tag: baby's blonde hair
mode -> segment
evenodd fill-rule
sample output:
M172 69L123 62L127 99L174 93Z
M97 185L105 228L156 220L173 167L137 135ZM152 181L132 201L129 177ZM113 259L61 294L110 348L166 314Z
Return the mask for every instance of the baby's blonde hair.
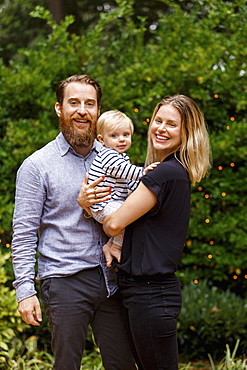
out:
M165 105L170 105L177 109L181 116L182 130L181 137L182 141L178 151L180 151L180 159L184 167L188 172L192 185L201 180L207 173L211 166L211 152L208 132L207 131L206 124L202 113L194 101L190 98L184 95L174 95L176 96L165 97L156 105L150 122L148 134L148 148L145 166L157 161L157 151L154 147L150 135L151 127L157 113L160 108Z
M97 122L97 135L101 135L103 136L106 131L111 131L125 124L129 125L129 127L131 134L132 135L134 131L134 127L132 122L130 118L127 115L120 111L116 110L112 110L102 113Z

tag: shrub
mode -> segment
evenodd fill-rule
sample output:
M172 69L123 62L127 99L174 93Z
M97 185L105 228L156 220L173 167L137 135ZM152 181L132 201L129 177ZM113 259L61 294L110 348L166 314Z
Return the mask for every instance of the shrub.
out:
M20 316L17 311L17 306L15 294L14 290L7 286L7 282L12 278L9 276L5 267L6 265L6 261L8 261L10 257L10 253L4 253L0 247L0 350L4 351L8 351L10 347L11 340L16 336L20 335L27 326L22 320Z
M184 284L194 280L206 279L223 288L233 290L240 295L245 295L247 287L247 256L246 252L247 238L246 207L246 191L247 165L247 137L246 122L233 122L220 132L210 134L213 156L213 167L209 176L202 181L197 187L193 188L191 207L191 217L187 243L182 258L180 266L180 277Z
M206 280L197 284L191 283L184 286L182 290L183 296L183 308L178 320L178 330L179 352L184 356L189 356L189 358L197 357L202 357L206 358L209 352L214 357L221 356L227 343L231 347L235 346L236 341L240 339L239 353L245 353L247 349L246 336L247 338L247 327L246 323L247 311L247 299L240 297L229 291L220 291L216 286L209 288Z

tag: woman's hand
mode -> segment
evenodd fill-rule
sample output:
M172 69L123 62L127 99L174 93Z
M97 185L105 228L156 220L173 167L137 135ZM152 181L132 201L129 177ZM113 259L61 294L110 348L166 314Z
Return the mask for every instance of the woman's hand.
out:
M98 184L104 180L104 176L101 177L96 180L90 184L88 184L88 174L87 172L84 180L81 186L80 192L77 199L78 204L90 215L91 215L90 209L89 207L96 203L102 202L110 199L108 197L111 192L111 188L109 187L97 187Z

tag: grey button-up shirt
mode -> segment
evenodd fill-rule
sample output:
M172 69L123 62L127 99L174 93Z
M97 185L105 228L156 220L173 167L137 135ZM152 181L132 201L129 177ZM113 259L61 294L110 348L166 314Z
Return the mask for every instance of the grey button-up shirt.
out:
M16 279L13 284L16 289L18 302L35 294L35 271L36 255L38 251L38 273L36 279L39 280L51 277L61 277L74 274L81 270L102 265L109 296L117 290L115 273L107 267L102 251L102 245L108 240L102 229L102 225L98 224L93 218L85 218L82 209L76 201L86 172L88 172L93 160L101 148L101 144L95 141L91 150L85 158L74 151L60 132L56 139L34 153L24 161L17 173L15 208L13 222L12 259Z

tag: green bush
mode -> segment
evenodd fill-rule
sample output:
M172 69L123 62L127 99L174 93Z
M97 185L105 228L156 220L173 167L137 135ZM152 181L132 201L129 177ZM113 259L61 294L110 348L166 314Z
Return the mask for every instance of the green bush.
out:
M246 199L247 157L247 130L246 123L233 121L223 131L210 134L214 163L209 177L205 178L198 186L193 189L191 209L191 219L187 242L180 265L180 277L184 284L194 280L207 279L212 281L214 285L233 290L240 295L245 295L247 287L247 259L246 248L247 244Z
M247 326L246 322L247 312L247 299L240 297L229 291L221 291L216 287L209 288L206 280L197 284L191 283L183 287L182 291L183 297L183 307L178 322L178 331L179 351L182 356L187 356L189 359L202 357L206 359L208 352L213 357L221 357L227 344L233 349L238 339L240 341L240 345L237 351L241 354L246 353L247 349L246 336L247 338Z
M27 325L23 322L17 310L17 305L16 300L15 291L8 286L7 285L8 281L12 279L12 277L8 275L7 269L5 268L6 264L10 257L10 253L4 253L0 247L0 352L9 351L11 342L13 338L21 334Z

